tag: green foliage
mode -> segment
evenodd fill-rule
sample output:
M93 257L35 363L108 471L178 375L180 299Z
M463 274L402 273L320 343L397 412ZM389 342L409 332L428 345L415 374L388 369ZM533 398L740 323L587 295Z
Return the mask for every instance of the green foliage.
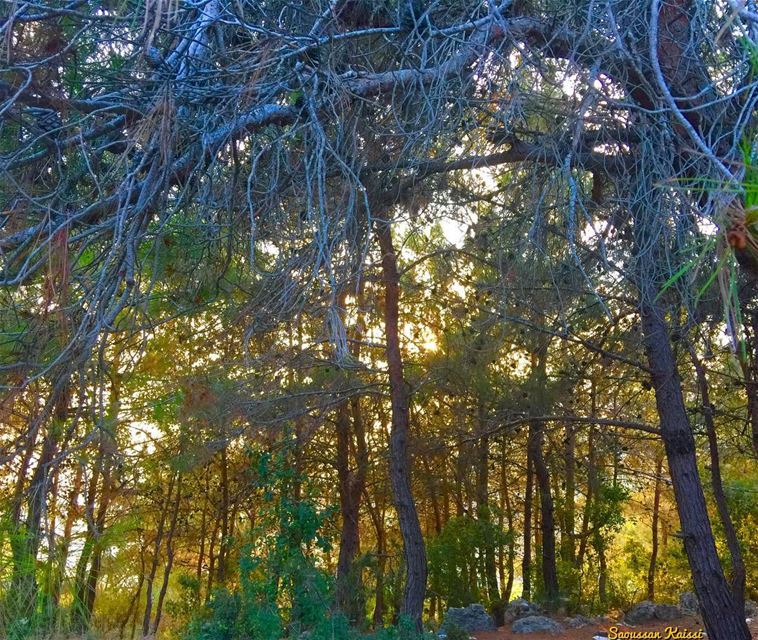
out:
M758 166L756 166L756 151L754 143L749 137L742 141L741 147L745 169L744 180L743 178L745 207L750 208L758 205ZM758 53L753 45L751 58L758 58ZM758 59L755 64L758 65Z
M464 516L453 518L446 523L439 535L429 541L428 550L430 589L444 598L450 607L461 607L472 603L485 601L487 592L484 573L481 568L484 550L487 544L496 546L508 544L508 535L490 522Z
M469 640L470 634L464 629L457 625L453 623L448 622L443 625L444 632L445 631L447 640Z
M317 550L323 552L329 548L330 542L322 533L322 527L333 510L320 508L305 487L301 487L303 497L298 498L294 487L302 482L293 470L286 450L277 454L266 452L250 452L251 465L255 471L255 484L262 493L262 507L258 525L248 533L239 564L239 587L234 591L222 588L214 593L206 610L189 624L185 636L188 640L232 640L247 638L262 640L276 640L284 635L286 629L290 637L298 637L306 631L310 637L338 638L347 636L347 622L331 613L332 579L317 563Z
M599 499L593 503L593 523L598 529L603 529L606 535L619 531L625 520L623 509L625 502L629 499L630 495L629 489L622 485L603 482L600 487L599 492Z

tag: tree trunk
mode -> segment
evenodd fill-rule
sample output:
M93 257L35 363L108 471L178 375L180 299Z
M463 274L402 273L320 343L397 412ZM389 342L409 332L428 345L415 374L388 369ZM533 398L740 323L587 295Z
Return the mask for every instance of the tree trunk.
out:
M62 536L57 545L56 554L56 564L51 582L50 593L51 591L51 605L57 612L59 605L62 585L65 574L67 561L72 537L73 527L79 511L77 504L78 497L81 490L82 477L83 473L83 466L78 464L69 496L65 522Z
M598 529L594 536L594 545L598 560L598 598L604 609L608 602L607 585L608 580L607 567L607 562L605 550L605 543Z
M575 449L576 445L576 436L574 427L569 421L565 428L564 452L565 470L565 498L563 512L563 521L561 541L561 554L563 562L568 566L573 565L576 553L575 526L575 501L576 483L575 479L576 459Z
M87 489L85 507L85 518L87 525L87 532L79 559L76 566L74 588L74 599L72 615L72 621L73 627L76 631L83 632L87 629L89 623L88 606L88 567L95 551L97 543L97 529L95 509L97 498L97 491L103 466L96 461ZM97 454L99 459L102 455L102 446Z
M758 457L758 310L754 310L750 312L751 325L752 330L748 336L749 366L744 366L745 387L746 391L748 416L751 428L751 440L754 454Z
M205 547L207 532L207 518L209 502L209 487L210 469L206 466L204 470L204 480L203 503L200 530L200 546L196 566L197 593L198 603L202 598L202 571L205 558Z
M171 521L166 540L167 558L166 565L164 569L162 585L156 605L155 613L155 617L151 627L152 635L156 636L158 631L161 619L163 606L168 587L171 572L173 565L175 554L175 535L181 503L182 485L182 476L179 475L177 483L177 490L174 508Z
M647 583L647 599L651 601L655 601L655 581L658 550L658 525L662 487L662 475L663 457L658 457L656 464L654 495L651 530L652 534L651 554L648 572Z
M543 434L542 423L532 420L529 424L529 446L531 450L538 487L540 502L542 545L542 577L546 603L549 609L555 608L559 595L556 555L554 509L550 485L550 478L543 454Z
M137 587L130 601L125 615L121 623L119 630L118 637L123 638L126 626L131 618L132 624L130 638L133 638L136 624L136 616L145 576L145 556L146 544L142 543L140 550L140 566L138 576L138 582Z
M399 275L396 255L392 241L389 221L383 221L376 224L376 232L382 255L382 273L384 288L384 323L392 409L392 428L390 440L390 475L403 543L406 568L406 580L401 614L408 616L419 630L423 627L421 619L426 588L427 562L423 537L411 489L411 462L408 448L409 432L409 404L408 391L403 372L403 363L399 337Z
M173 473L168 485L167 495L165 501L162 505L154 544L153 555L150 571L145 580L146 596L146 601L142 627L142 634L143 638L148 637L150 630L150 623L152 616L153 598L152 589L160 561L160 556L164 532L166 516L173 492L175 477Z
M375 630L383 627L384 607L384 582L386 559L386 549L384 525L384 510L373 506L370 499L365 500L371 519L374 525L377 544L377 557L376 574L375 597L375 605L372 617L372 625Z
M43 441L41 453L27 491L27 514L25 524L18 527L18 531L11 538L13 564L10 594L12 599L11 608L19 618L33 619L36 613L38 588L37 577L37 558L43 534L43 516L45 512L52 461L58 448L58 442L68 404L67 397L64 406L59 406L56 410L57 415L50 420L48 431Z
M708 635L713 640L750 640L750 634L742 611L734 598L723 572L718 556L697 466L694 438L686 411L679 377L662 308L649 291L642 291L640 305L643 334L665 449L682 530L682 537Z
M220 524L220 520L217 516L215 520L210 539L208 552L209 562L209 566L206 586L205 601L207 604L210 600L214 583L216 554L215 553L215 546Z
M522 569L522 598L529 601L531 597L531 577L532 569L531 564L532 514L533 492L533 464L531 452L531 448L527 445L527 460L524 509L523 546Z
M217 581L219 585L223 586L226 580L227 560L227 556L229 541L229 493L228 464L227 445L225 444L221 450L220 460L221 500L220 517L221 535L219 545L219 551L217 561Z
M336 600L339 607L353 624L360 624L365 617L362 577L355 565L355 560L360 551L360 513L361 501L365 487L369 460L365 429L359 396L354 396L340 405L337 411L337 464L342 524L336 579ZM363 316L360 310L364 285L360 284L357 296L358 315L355 324L349 331L350 351L354 361L359 362L361 354L361 341L363 334ZM350 451L354 451L355 470L350 469ZM346 294L340 298L340 307L344 309L346 302Z
M498 585L495 546L489 501L489 438L486 434L486 428L483 417L483 410L479 408L479 422L480 436L478 440L477 451L477 519L481 522L484 529L484 569L487 586L487 591L492 613L498 626L502 626L504 609L501 599Z
M694 349L690 344L690 354L696 373L702 401L702 409L709 445L711 481L711 486L731 558L731 585L736 605L740 610L744 610L746 570L738 537L728 509L727 499L723 488L716 430L714 419L714 405L710 403L709 388L704 367L698 358Z
M347 401L343 401L337 408L336 424L337 430L337 465L339 488L340 509L342 520L336 578L336 601L338 606L347 616L352 623L358 622L354 604L360 586L353 566L360 547L359 517L360 493L356 494L354 487L354 478L350 468L349 454L350 450L351 427Z
M507 580L504 575L503 558L503 550L501 545L500 552L500 580L502 588L502 601L505 605L510 601L514 579L515 547L516 538L515 538L513 510L507 481L506 468L506 446L505 439L503 439L502 447L501 470L501 507L500 528L503 529L503 515L504 513L508 529Z

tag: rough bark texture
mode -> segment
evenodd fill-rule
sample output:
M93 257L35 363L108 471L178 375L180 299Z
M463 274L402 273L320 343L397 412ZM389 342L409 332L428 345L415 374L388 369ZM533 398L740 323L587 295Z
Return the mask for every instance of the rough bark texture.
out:
M544 593L547 606L551 608L556 606L559 593L556 557L554 506L550 485L550 478L543 454L543 431L541 422L534 421L529 423L529 443L537 481L540 502L542 545L542 574Z
M720 564L697 467L694 438L684 403L680 381L664 315L660 305L644 293L641 302L642 325L646 352L653 385L667 459L681 525L681 533L708 635L713 640L750 640L750 635L743 613L732 594Z
M384 287L384 317L386 348L391 397L392 417L392 428L390 440L390 476L403 544L406 569L406 579L401 614L408 616L420 630L421 618L426 589L427 561L422 532L411 488L409 441L410 431L408 390L403 373L403 363L399 337L399 275L396 255L392 241L390 226L387 222L379 222L376 227L376 233L382 254L382 276Z

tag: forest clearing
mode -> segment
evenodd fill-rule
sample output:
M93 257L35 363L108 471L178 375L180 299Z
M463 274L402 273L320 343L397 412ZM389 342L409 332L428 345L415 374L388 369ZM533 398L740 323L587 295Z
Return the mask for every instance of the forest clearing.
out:
M510 640L515 637L589 639L615 629L644 632L675 626L713 640L755 639L758 586L758 4L743 0L0 0L0 639L18 640Z

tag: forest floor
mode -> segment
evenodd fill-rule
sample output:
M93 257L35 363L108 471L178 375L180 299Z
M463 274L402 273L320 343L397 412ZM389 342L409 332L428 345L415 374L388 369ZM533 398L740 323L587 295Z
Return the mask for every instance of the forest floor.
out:
M648 632L659 631L662 639L667 637L665 631L667 627L678 627L680 631L696 632L704 629L702 621L694 617L684 617L672 622L653 622L632 627L618 623L610 623L602 625L590 625L577 629L568 629L556 634L538 632L526 634L513 633L508 626L499 628L495 631L485 632L477 632L475 636L476 640L591 640L595 635L606 636L611 626L617 626L619 631L643 631ZM749 625L753 640L758 640L758 618L750 621ZM556 618L557 621L563 623L562 619Z

